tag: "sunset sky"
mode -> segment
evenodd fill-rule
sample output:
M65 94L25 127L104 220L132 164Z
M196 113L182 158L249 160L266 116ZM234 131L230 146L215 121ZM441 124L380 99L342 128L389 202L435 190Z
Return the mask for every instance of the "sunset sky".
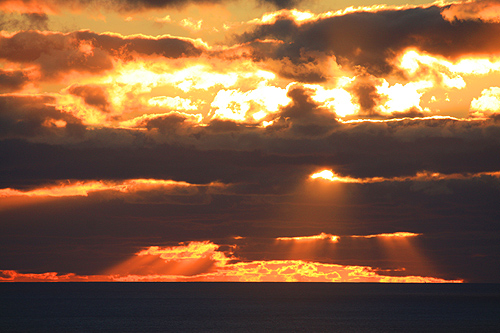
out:
M354 282L500 282L500 2L496 0L452 2L345 0L0 0L0 281L289 281Z

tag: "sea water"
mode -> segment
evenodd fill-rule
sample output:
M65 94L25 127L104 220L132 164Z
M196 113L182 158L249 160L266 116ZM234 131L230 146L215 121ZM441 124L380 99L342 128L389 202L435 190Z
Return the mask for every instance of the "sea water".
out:
M500 332L500 284L379 284L363 283L359 284L343 283L191 283L0 283L0 332L7 332Z

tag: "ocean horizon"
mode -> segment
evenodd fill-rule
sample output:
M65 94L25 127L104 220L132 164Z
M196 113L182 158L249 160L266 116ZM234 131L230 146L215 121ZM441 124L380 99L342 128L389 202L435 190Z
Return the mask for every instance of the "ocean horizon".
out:
M0 332L177 332L181 331L204 332L264 332L268 331L325 332L492 332L500 329L500 284L393 284L371 283L300 283L264 282L252 283L230 282L97 282L33 283L0 283Z

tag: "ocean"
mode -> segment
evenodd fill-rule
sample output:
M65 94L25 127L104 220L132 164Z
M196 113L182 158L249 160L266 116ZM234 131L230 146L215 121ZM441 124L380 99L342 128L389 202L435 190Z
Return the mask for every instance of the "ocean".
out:
M6 332L500 332L500 284L425 284L317 283L187 283L0 283L0 332Z

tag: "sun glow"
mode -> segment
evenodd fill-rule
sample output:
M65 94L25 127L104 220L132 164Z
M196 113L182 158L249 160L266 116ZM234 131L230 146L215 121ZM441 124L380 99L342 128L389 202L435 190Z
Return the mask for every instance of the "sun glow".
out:
M311 96L313 100L319 103L323 107L332 110L337 116L342 117L355 114L359 111L359 105L353 101L353 96L344 88L354 81L354 77L350 78L348 77L342 77L337 79L337 84L335 88L331 89L326 89L320 85L305 84L304 87L314 90L314 94Z
M213 119L224 119L238 121L246 121L251 122L260 121L268 115L278 111L280 107L287 105L290 101L286 89L272 86L267 86L264 81L256 89L243 92L238 89L226 90L219 90L210 106L214 108Z
M357 183L361 182L360 179L348 177L343 177L338 175L334 173L330 170L322 170L322 171L315 173L310 176L311 179L318 179L318 178L326 180L333 182L353 183Z
M400 58L400 67L406 70L411 74L415 74L420 67L427 66L438 70L445 71L446 75L452 74L473 75L485 75L491 72L500 71L500 58L482 58L478 57L470 58L462 58L454 62L447 60L442 57L438 57L423 53L413 49L410 49L403 53L403 54Z
M420 99L425 91L433 87L433 83L430 81L425 81L411 82L404 84L397 83L391 86L387 81L383 80L383 85L377 86L377 90L380 95L386 98L386 102L379 106L382 112L390 114L394 112L399 112L409 110L415 108L422 111L420 104Z

